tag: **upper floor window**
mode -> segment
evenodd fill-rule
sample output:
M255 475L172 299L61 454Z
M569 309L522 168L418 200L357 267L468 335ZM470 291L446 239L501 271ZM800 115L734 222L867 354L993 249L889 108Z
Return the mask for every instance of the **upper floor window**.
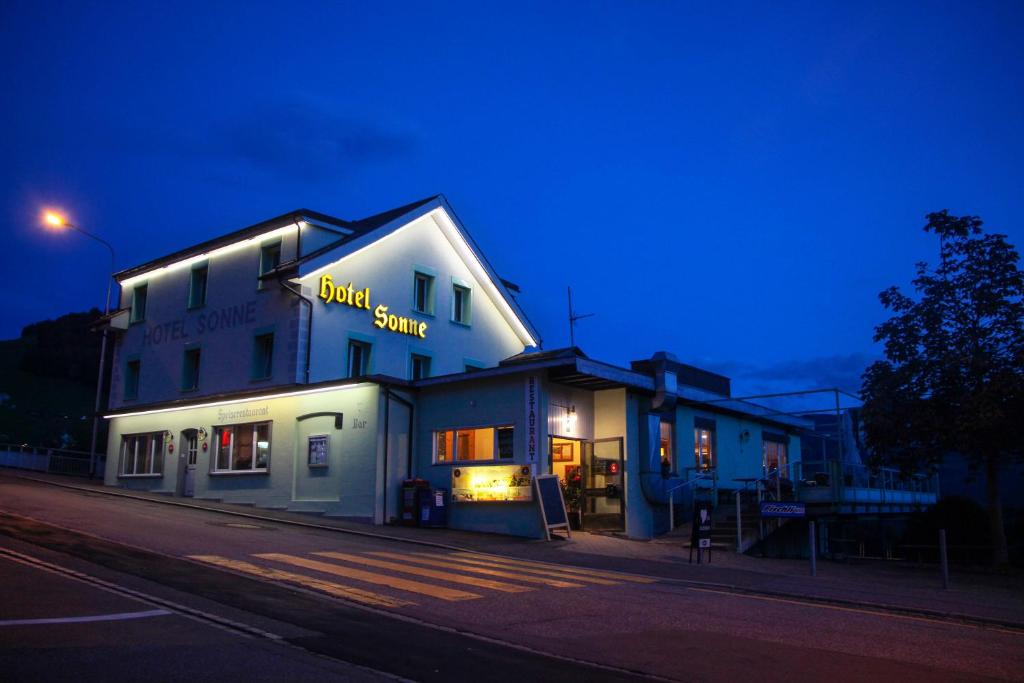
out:
M413 307L415 311L426 314L432 315L434 311L434 276L418 271L414 275L414 296Z
M471 321L471 288L458 284L453 284L452 309L452 321L463 324L469 325Z
M208 273L209 267L207 262L192 268L190 278L188 300L188 308L193 309L205 306L207 290Z
M278 241L262 245L260 251L259 275L262 276L272 271L280 264L281 254L281 243L279 239ZM265 287L264 281L259 280L259 288Z
M418 354L411 354L411 370L410 374L412 380L422 379L430 376L431 362L431 357Z
M265 333L254 336L253 359L251 374L252 379L264 379L272 377L272 369L274 338L274 333Z
M135 322L144 321L146 313L148 290L148 282L134 287L133 292L130 321Z
M513 442L514 428L510 426L490 427L439 431L434 433L435 449L435 463L447 463L461 461L485 461L501 459L511 459L513 455Z
M123 397L125 400L136 399L138 395L140 368L140 360L137 359L127 360L125 367L125 374L123 386Z
M269 467L271 422L263 422L214 427L214 455L212 459L215 472L241 472L266 471Z
M716 459L715 434L715 421L703 418L695 418L694 441L695 466L698 471L706 471L714 468Z
M357 377L364 376L368 374L371 349L371 344L365 342L354 340L350 340L348 350L348 377Z
M121 447L119 455L119 476L153 475L163 473L164 432L159 432L128 435L122 435Z
M183 363L181 391L192 391L198 388L200 365L200 348L187 348L184 352Z

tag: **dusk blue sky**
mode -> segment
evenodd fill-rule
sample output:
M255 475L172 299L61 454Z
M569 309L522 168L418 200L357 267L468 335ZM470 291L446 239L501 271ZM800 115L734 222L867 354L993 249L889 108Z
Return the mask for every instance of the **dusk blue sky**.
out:
M921 232L925 212L941 209L974 214L1024 247L1024 3L507 3L101 3L4 1L0 6L0 125L0 222L5 295L0 300L0 338L16 337L25 324L102 304L107 253L80 236L47 234L36 221L42 207L54 205L114 244L123 268L302 206L352 220L437 193L444 193L499 273L522 286L521 302L551 348L567 345L566 286L572 284L578 311L597 314L579 323L576 341L590 356L621 364L665 348L684 361L733 374L739 394L792 385L857 387L861 368L878 353L871 331L885 316L876 294L891 283L906 284L916 261L934 259L936 239Z

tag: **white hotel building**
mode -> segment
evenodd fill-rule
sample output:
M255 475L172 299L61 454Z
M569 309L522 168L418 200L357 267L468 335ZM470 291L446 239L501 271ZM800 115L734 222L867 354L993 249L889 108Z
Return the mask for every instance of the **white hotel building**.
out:
M117 336L109 412L110 427L105 481L108 485L387 523L402 519L401 482L418 477L450 492L449 527L542 537L542 520L529 483L532 475L554 473L567 482L570 506L579 512L585 529L620 529L632 537L647 538L668 528L668 499L682 481L711 472L717 488L800 460L799 422L746 402L729 400L729 379L680 363L664 352L625 369L590 359L574 348L542 352L540 337L515 300L516 287L495 273L443 197L434 197L353 222L302 209L122 271L120 309L110 319Z

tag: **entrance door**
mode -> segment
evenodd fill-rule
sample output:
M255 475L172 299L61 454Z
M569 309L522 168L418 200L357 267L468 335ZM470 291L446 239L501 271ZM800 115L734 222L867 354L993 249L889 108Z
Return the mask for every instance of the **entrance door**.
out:
M181 444L181 456L184 461L184 465L182 477L181 494L186 497L193 497L194 493L198 451L198 435L196 430L187 430L182 433Z
M585 531L612 530L625 531L624 466L623 440L620 436L583 442L582 471L583 486L582 505L582 526Z

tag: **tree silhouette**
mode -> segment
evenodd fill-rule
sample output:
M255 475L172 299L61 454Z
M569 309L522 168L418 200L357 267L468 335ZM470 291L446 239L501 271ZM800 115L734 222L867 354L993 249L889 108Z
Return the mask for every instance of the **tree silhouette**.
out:
M875 460L897 464L906 471L934 466L950 451L964 455L974 468L984 471L994 564L1005 564L1008 560L999 487L999 471L1008 460L1024 456L1021 427L1024 416L1024 275L1019 266L1019 255L1003 234L984 233L978 216L951 216L946 210L928 214L924 230L940 237L939 264L933 269L918 262L913 287L917 295L914 299L892 286L879 294L880 301L894 315L875 329L875 341L884 342L885 359L872 364L863 375L864 423L866 442Z

